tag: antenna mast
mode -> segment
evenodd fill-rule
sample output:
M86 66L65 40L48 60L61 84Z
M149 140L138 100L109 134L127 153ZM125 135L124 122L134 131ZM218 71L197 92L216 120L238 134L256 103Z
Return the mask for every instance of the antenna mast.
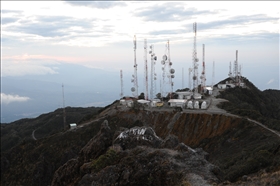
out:
M234 63L234 73L236 85L238 85L238 50L236 50L236 59Z
M134 84L134 85L131 89L132 93L133 91L133 96L136 98L138 98L138 83L137 74L137 70L136 55L136 37L134 34L134 42L133 40L134 46L134 75L132 75L133 79L131 80Z
M202 94L204 90L206 85L205 84L206 80L205 73L205 46L203 43L203 54L202 58L203 58L202 66L203 70L202 68L202 73L200 79L201 77L201 92Z
M191 79L192 68L189 68L189 90L191 90L191 81L192 77Z
M121 87L121 91L120 96L122 99L123 95L123 74L121 69L120 71L120 75Z
M150 47L151 51L150 49L149 54L151 54L151 84L150 95L150 99L154 99L155 97L156 88L155 81L156 79L155 66L157 58L154 53L154 47L152 44Z
M232 77L232 71L231 62L230 60L229 69L229 73L228 75L231 79Z
M145 81L145 85L146 89L145 94L145 100L148 100L148 71L147 56L147 42L145 38L144 40L144 67Z
M193 86L194 90L193 95L194 97L195 93L198 93L198 61L199 61L197 57L196 44L196 38L197 26L196 22L194 23L193 24L194 38L193 53Z
M170 52L169 39L167 43L168 56L167 59L168 57L169 72L169 76L168 74L170 86L170 97L171 99L171 95L173 91L173 86L174 84L172 80L175 76L175 74L174 76L175 70L171 68L172 64L170 56Z
M212 78L212 90L214 85L215 79L214 81L215 75L215 61L213 61L213 65Z
M182 89L184 89L184 68L182 68Z
M65 105L64 92L64 86L62 83L62 89L63 103L63 118L64 130L68 129L67 128L66 123L66 116Z

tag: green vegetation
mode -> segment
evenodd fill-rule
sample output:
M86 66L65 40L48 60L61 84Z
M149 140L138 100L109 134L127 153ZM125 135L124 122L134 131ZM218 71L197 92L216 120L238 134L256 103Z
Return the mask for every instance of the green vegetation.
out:
M96 159L92 161L91 165L94 172L98 172L107 166L114 164L118 160L118 156L117 152L112 149L109 149L105 154L100 156Z
M243 88L237 87L224 90L226 91L221 91L219 96L216 97L223 98L229 100L229 102L224 102L218 105L220 108L224 109L233 114L242 116L247 117L260 122L272 129L280 131L280 90L269 90L261 91L258 89L250 82L245 78L244 82L248 88Z

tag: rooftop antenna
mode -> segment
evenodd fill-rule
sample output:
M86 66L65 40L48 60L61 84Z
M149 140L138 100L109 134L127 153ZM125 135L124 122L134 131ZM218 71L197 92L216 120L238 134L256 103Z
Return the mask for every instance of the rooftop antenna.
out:
M196 22L194 23L193 24L194 38L193 53L193 90L194 88L193 94L193 98L195 95L195 93L198 93L198 61L199 61L197 57L196 44L196 38L197 26Z
M212 90L214 85L215 79L214 81L215 75L215 61L213 61L213 65L212 76Z
M206 85L205 86L206 82L205 84L206 80L205 73L205 46L203 43L203 54L202 59L203 57L202 68L203 68L202 71L201 78L200 76L201 82L201 92L203 93L204 90Z
M123 74L121 69L120 72L120 77L121 87L121 91L120 96L122 99L123 95Z
M148 40L144 39L144 67L145 83L145 88L146 86L145 93L145 100L148 100L148 71L147 56L147 41Z
M134 75L132 75L132 80L131 80L134 84L134 85L131 89L132 93L133 91L133 96L136 98L138 98L138 83L137 74L137 70L136 55L136 37L134 34L134 42L133 40L134 46Z
M62 83L62 89L63 103L63 118L64 130L68 129L67 128L66 121L66 116L65 105L64 92L64 86Z
M150 95L150 99L154 99L155 98L156 86L155 81L156 79L155 66L157 58L154 53L154 46L152 45L151 44L149 53L151 56L151 84Z

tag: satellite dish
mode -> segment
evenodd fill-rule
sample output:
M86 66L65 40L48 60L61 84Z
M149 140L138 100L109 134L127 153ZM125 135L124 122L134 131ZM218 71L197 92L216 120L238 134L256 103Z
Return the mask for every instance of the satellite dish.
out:
M133 88L132 86L131 91L134 92L135 90L134 86Z
M176 76L172 74L171 77L172 78L174 78Z
M172 63L172 62L170 62L169 64L171 67Z
M197 58L196 57L195 62L198 62L200 60Z
M134 77L134 75L131 76Z
M196 80L198 78L195 76L193 76L193 80Z
M166 61L167 60L167 56L165 55L163 55L163 60Z
M161 64L164 65L165 63L164 59L163 61L162 59Z
M134 79L131 79L131 82L134 82Z
M170 73L173 74L175 73L175 70L174 69L170 69Z
M164 67L162 67L162 70L164 70Z
M153 53L151 52L153 51L149 51L149 54Z
M154 56L154 60L157 60L157 56Z
M158 78L154 77L154 81L155 80Z

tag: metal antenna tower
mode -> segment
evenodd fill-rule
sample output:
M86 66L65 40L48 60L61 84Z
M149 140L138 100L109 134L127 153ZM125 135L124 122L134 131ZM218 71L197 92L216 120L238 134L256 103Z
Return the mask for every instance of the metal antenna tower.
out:
M147 56L147 42L145 38L144 40L144 67L145 83L145 88L146 86L145 95L145 100L148 100L148 71Z
M215 61L213 61L213 65L212 76L212 90L214 85L215 79Z
M232 77L232 71L231 62L230 60L229 69L229 73L228 75L231 79Z
M123 74L121 69L120 72L120 77L121 87L121 91L120 96L122 99L123 95Z
M205 46L203 43L203 54L202 58L203 58L202 66L203 70L202 68L201 78L200 76L201 80L201 92L202 94L204 90L206 85L205 82L206 82L205 69Z
M194 88L193 96L196 93L198 93L198 61L199 61L197 57L196 44L196 38L197 26L196 22L194 23L193 24L194 38L193 53L193 90Z
M156 86L155 81L156 79L155 66L157 58L154 53L154 47L152 44L150 47L151 51L150 49L149 53L151 56L151 84L150 95L150 99L154 99L155 98Z
M169 73L168 78L169 76L170 91L170 97L171 99L171 95L173 91L173 86L174 84L172 80L175 76L175 74L174 76L175 71L172 67L171 69L172 65L172 64L170 56L170 50L169 41L168 39L167 45L168 57L167 55L169 68Z
M134 85L131 89L132 93L133 91L133 96L136 98L138 98L138 83L137 74L137 70L136 55L136 37L134 34L134 42L133 40L134 46L134 75L132 75L133 79L131 80L134 84Z
M234 75L236 84L238 84L238 50L236 50L236 59L234 63Z
M62 83L62 91L63 105L63 118L64 130L67 130L66 117L65 105L64 92L64 86Z
M191 79L192 68L189 68L189 90L191 90L191 81L192 77Z
M184 68L182 68L182 89L184 89Z

